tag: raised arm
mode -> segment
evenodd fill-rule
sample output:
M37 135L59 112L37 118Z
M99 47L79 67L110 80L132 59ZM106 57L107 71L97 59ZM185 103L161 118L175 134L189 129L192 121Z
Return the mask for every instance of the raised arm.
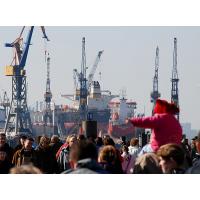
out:
M129 122L133 124L134 126L144 128L156 128L158 126L159 122L159 117L155 115L156 116L148 117L141 117L133 118L129 119Z

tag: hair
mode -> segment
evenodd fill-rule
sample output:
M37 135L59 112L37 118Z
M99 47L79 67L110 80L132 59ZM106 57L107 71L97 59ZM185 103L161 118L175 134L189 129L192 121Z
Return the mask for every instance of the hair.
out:
M98 161L101 167L102 167L108 172L112 174L122 174L123 172L120 157L121 157L118 150L113 146L112 145L109 145L102 147L100 150L98 158Z
M132 138L130 142L130 145L133 146L137 146L139 143L139 139L137 138Z
M38 168L32 165L22 165L18 167L14 167L10 169L10 174L42 174L41 170Z
M161 174L162 172L162 171L159 165L159 160L157 155L153 153L146 153L137 158L135 164L133 173L136 174Z
M99 153L98 160L100 162L111 163L115 163L115 162L117 158L117 153L115 148L111 145L106 145L108 146L105 146L101 149Z
M45 145L43 144L48 144L49 146L50 142L50 139L46 136L42 136L40 139L40 141L39 146L42 147Z
M76 137L76 138L78 137L74 134L70 134L72 135L68 135L66 139L66 143L69 144L69 142L72 137Z
M103 140L103 142L104 146L109 145L115 146L115 144L112 138L108 137L105 137Z
M177 164L179 166L183 164L184 163L185 155L184 151L180 145L171 143L170 144L162 145L157 152L157 155L163 158L164 160L168 160L172 158Z
M34 139L32 137L28 137L24 140L28 140L34 142Z
M90 158L94 160L97 160L98 155L96 146L92 142L86 141L81 141L77 143L74 143L71 148L70 155L71 160L75 162L76 162L83 159Z
M124 150L126 153L128 153L128 149L129 150L127 145L123 145L121 149L123 153Z
M96 145L101 146L103 145L103 141L101 137L97 137L95 141L96 143Z
M19 139L23 139L23 140L27 139L27 136L25 135L21 135L20 134Z
M40 140L42 136L40 135L41 136L37 136L36 140L38 145L40 142Z
M51 140L51 142L56 143L60 141L58 140L60 140L58 135L52 135Z
M77 138L79 142L80 141L86 140L86 139L85 135L81 134L79 134Z

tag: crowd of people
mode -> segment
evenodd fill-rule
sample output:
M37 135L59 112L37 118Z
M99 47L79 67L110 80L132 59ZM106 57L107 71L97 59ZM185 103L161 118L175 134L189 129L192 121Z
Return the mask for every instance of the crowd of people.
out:
M68 135L65 141L61 141L58 135L53 135L51 138L45 135L39 137L36 139L22 134L19 138L19 144L12 148L7 144L5 133L0 133L0 174L7 174L9 173L14 174L193 174L200 173L200 133L190 141L183 136L181 126L175 115L179 110L175 105L164 100L158 99L154 109L154 115L150 117L143 117L127 119L125 123L131 123L135 126L152 129L150 141L141 148L139 139L135 137L129 140L117 140L106 134L101 137L96 137L80 134L76 134Z
M20 138L19 143L15 148L11 148L6 141L6 137L2 132L0 135L0 174L22 174L20 173L28 174L75 174L92 174L94 173L107 174L169 174L200 173L200 134L190 142L185 137L180 144L170 143L160 146L156 152L145 152L141 150L145 148L139 147L139 139L133 138L129 141L123 141L119 140L116 142L108 135L104 135L104 137L91 138L87 138L83 135L69 135L64 143L60 141L59 136L53 135L50 139L46 136L41 136L37 144L33 138L22 135Z

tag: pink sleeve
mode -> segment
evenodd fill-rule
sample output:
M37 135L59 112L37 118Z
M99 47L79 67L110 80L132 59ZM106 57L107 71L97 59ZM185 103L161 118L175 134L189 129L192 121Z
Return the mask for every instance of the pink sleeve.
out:
M158 125L159 118L157 116L154 116L150 117L145 117L131 118L130 121L134 126L144 128L156 128Z

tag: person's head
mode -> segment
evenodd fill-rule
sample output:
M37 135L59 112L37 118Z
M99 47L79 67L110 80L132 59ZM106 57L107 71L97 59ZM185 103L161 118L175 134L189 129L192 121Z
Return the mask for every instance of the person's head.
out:
M6 141L6 135L4 133L0 133L0 147L5 145Z
M75 134L70 134L72 135L68 135L66 139L66 143L69 144L71 139L71 138L75 138L76 141L77 137Z
M39 146L44 149L48 148L49 147L50 139L46 136L42 136L40 139L40 141Z
M126 144L126 136L121 136L120 139L122 140L123 144Z
M159 165L159 159L156 154L152 153L146 153L142 155L137 158L135 164L133 172L135 174L161 174L162 172L162 171Z
M75 143L71 146L70 155L70 159L76 166L76 163L80 160L89 158L93 160L97 160L98 155L97 150L97 149L94 143L87 141L82 141Z
M128 146L124 145L122 147L122 152L128 154Z
M36 139L38 146L40 142L40 140L42 136L40 135L39 137L38 135Z
M73 135L68 136L67 138L67 142L70 148L75 142L76 144L77 138L77 136L73 134Z
M50 143L54 143L54 144L59 142L60 140L58 135L53 135L51 138Z
M110 138L110 135L107 134L103 136L103 139L108 138Z
M99 147L103 145L103 141L101 137L97 137L95 141L97 146L99 146Z
M167 113L171 114L175 114L179 113L179 109L174 103L170 103L165 100L157 99L156 102L153 113L156 114L156 113L160 114Z
M184 162L185 156L184 151L180 145L169 143L171 144L168 144L161 146L157 152L158 157L159 155L161 170L162 168L163 173L172 173L173 171L174 170L181 167L181 166Z
M117 159L117 153L116 149L112 146L110 145L106 145L108 146L105 146L100 150L98 158L98 162L103 163L115 164L115 163Z
M109 145L115 146L115 144L112 138L108 137L105 137L103 140L103 142L104 146Z
M6 152L0 149L0 161L4 161L6 158Z
M132 138L130 142L130 146L135 147L137 147L139 144L139 139L137 138Z
M24 145L25 150L31 150L32 148L33 142L34 142L33 138L29 137L25 140Z
M77 138L78 141L82 141L86 140L86 139L85 135L81 134L79 134Z
M42 174L42 172L36 167L32 165L22 165L18 167L14 167L10 169L10 174Z
M19 137L19 141L22 146L24 146L25 141L27 137L28 136L22 135Z

